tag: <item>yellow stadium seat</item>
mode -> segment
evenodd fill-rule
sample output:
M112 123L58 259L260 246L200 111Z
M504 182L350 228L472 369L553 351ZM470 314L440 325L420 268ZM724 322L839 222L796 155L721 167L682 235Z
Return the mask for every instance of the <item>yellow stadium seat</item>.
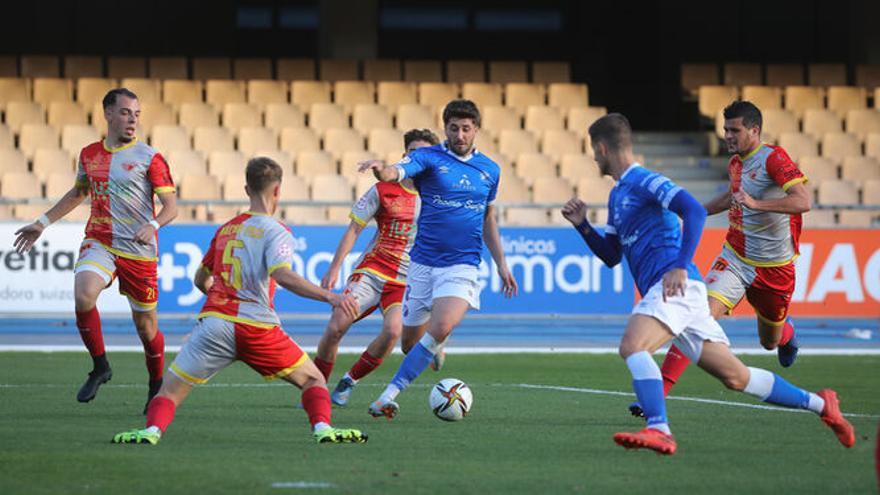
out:
M25 103L31 101L30 84L29 80L17 78L5 78L0 78L0 111L5 110L6 106L9 102L18 102Z
M67 170L63 171L60 171L48 173L44 179L45 185L45 197L49 199L58 199L62 197L74 186L76 175L72 170Z
M265 126L279 134L283 128L290 127L305 127L305 115L296 105L285 103L268 103L265 108Z
M91 111L91 121L93 126L97 129L102 136L106 136L107 132L107 122L105 114L105 111L101 102L96 102ZM139 136L143 130L143 125L139 120L139 125L136 131ZM174 119L174 123L176 123L176 116ZM143 107L142 112L143 114Z
M315 206L285 206L283 211L286 222L295 225L322 225L327 223L327 217L326 208Z
M239 129L246 127L263 127L263 116L258 106L247 103L228 103L223 106L222 121L222 125L237 134Z
M807 156L819 156L818 143L816 139L804 133L790 132L780 133L778 142L786 151L792 159L796 162L801 158Z
M375 91L376 93L375 83L366 81L349 81L337 81L334 85L334 103L343 106L349 114L353 111L354 106L360 104L371 104L375 103Z
M838 162L830 158L815 156L803 156L798 162L799 168L811 184L815 185L828 180L838 180Z
M386 156L392 153L397 153L399 157L403 152L403 131L392 129L374 129L368 134L367 143L367 150L381 157Z
M54 149L59 147L59 143L60 137L58 132L54 127L44 124L25 124L22 127L19 139L19 148L29 160L33 158L35 150L39 148L50 148Z
M843 159L841 171L843 179L853 181L859 183L869 180L880 179L880 161L872 157L848 156Z
M480 82L486 81L486 70L485 65L482 61L472 60L450 60L446 62L446 81L457 83Z
M854 110L858 110L867 108L867 93L864 88L840 86L828 87L827 93L828 99L828 109L835 112L842 118L846 116L849 111Z
M223 200L249 200L245 189L246 181L244 174L240 173L238 174L227 174L222 180Z
M280 139L280 149L295 155L302 152L311 151L321 151L321 143L319 135L313 129L307 128L302 128L286 127L281 130Z
M162 83L163 101L178 107L185 103L203 103L203 84L201 81L179 80L164 80Z
M332 82L341 81L355 81L360 79L359 72L359 62L356 60L340 59L321 59L319 66L319 80Z
M756 63L725 63L723 67L723 73L724 75L723 84L729 86L759 86L763 83L762 70L761 65Z
M880 132L873 132L866 135L865 140L865 155L871 157L880 159Z
M179 124L187 128L192 132L195 127L217 126L220 122L218 113L214 106L206 103L184 103L180 105L179 120Z
M765 68L765 81L767 86L775 86L779 87L794 86L801 86L805 84L804 75L804 67L798 64L768 64Z
M541 141L541 152L552 157L559 162L563 156L569 154L580 154L585 152L583 145L583 141L579 135L572 131L564 130L548 130L544 132Z
M69 55L64 57L64 76L69 79L85 78L100 78L104 76L104 64L101 56L89 56Z
M847 180L836 180L832 181L825 181L818 185L817 193L817 199L819 204L823 205L846 206L859 204L859 190L855 183Z
M418 102L423 105L441 109L451 101L460 97L460 88L458 84L454 83L424 82L419 84L418 89Z
M596 178L600 177L600 173L598 165L595 160L588 155L584 154L563 154L560 160L559 171L559 176L568 180L575 185L583 178Z
M863 184L863 205L880 206L880 180L876 180L868 179Z
M562 203L573 197L574 190L571 184L565 179L558 177L540 177L535 179L532 187L533 193L533 201L536 203Z
M20 150L9 148L2 148L0 151L0 174L7 172L15 172L19 173L28 172L28 160Z
M538 133L550 130L565 130L565 122L562 112L558 109L553 107L542 105L533 105L527 107L525 117L525 129Z
M15 148L14 134L8 126L4 124L0 124L0 149L7 148Z
M364 150L364 138L362 134L355 129L345 128L330 128L325 131L323 141L323 149L331 154L335 160L339 160L344 152L349 151L360 151Z
M681 86L683 94L692 97L697 97L699 87L718 85L720 82L718 75L718 68L716 64L707 64L703 63L697 64L682 64L681 69Z
M238 149L248 157L253 156L259 151L273 151L278 150L278 138L273 130L262 127L243 127L239 129L238 138Z
M329 152L323 151L305 151L297 154L295 162L296 175L310 180L318 175L333 175L337 174L337 169L335 161L333 157Z
M499 184L496 199L500 203L529 203L532 201L531 194L529 187L525 180L514 174L503 174L502 179Z
M405 132L411 129L422 129L434 127L435 121L432 108L426 105L418 104L402 104L398 109L396 119L396 128Z
M37 78L33 80L33 101L41 104L46 107L53 102L60 102L73 101L73 80L57 78Z
M545 226L549 223L548 212L547 208L525 207L508 207L504 209L504 224L514 226Z
M43 108L39 103L25 102L8 102L6 109L6 124L15 134L19 134L23 125L30 124L41 124L45 122L45 114Z
M202 152L191 150L184 150L179 149L172 150L166 154L163 154L166 158L176 183L181 176L188 174L196 174L203 175L208 173L207 162Z
M700 114L705 117L715 119L717 112L723 109L738 98L738 88L731 86L701 86L698 90L698 105Z
M392 113L396 113L397 108L401 105L406 104L415 104L418 100L418 85L413 82L379 82L377 86L377 100L379 104L385 105L390 109Z
M288 86L284 81L264 80L249 80L247 83L247 102L253 104L264 106L268 104L288 104Z
M347 151L342 154L340 161L340 174L346 177L352 182L358 184L358 177L373 177L372 173L362 173L358 172L358 163L362 161L382 159L378 154L368 151ZM360 198L360 192L356 195Z
M154 126L151 133L150 144L159 151L166 154L172 151L179 150L188 150L192 149L191 142L188 131L183 126L163 125L159 124Z
M614 181L608 175L596 178L592 178L588 177L579 179L577 186L577 194L580 199L589 205L607 205L609 196L611 190L614 186Z
M286 58L276 59L276 78L281 81L314 81L316 76L316 65L314 60L302 58L298 59Z
M173 107L169 104L156 101L154 102L147 102L141 103L141 112L139 121L139 125L146 135L150 135L155 125L176 125L177 121L176 115ZM104 120L102 116L98 116L99 120ZM95 121L94 113L93 115L93 121Z
M357 174L357 176L350 176L344 174L355 186L355 198L361 198L372 187L378 182L372 174Z
M504 86L505 100L505 105L516 109L520 115L523 115L529 106L542 106L546 105L546 88L541 84L517 83L509 83Z
M192 76L194 80L227 79L231 79L231 59L224 57L196 57L191 59L192 69Z
M0 78L11 77L18 77L18 62L17 57L13 56L0 56Z
M871 90L880 86L880 65L874 64L860 64L856 66L855 73L856 86Z
M548 104L553 107L559 108L564 111L573 107L585 107L589 105L588 88L586 84L564 83L555 83L548 86Z
M161 81L155 79L137 78L125 78L120 82L120 86L128 89L137 95L141 104L148 103L156 103L161 102Z
M363 61L363 79L366 81L401 81L401 62L397 59L368 59Z
M520 153L516 159L516 174L528 183L533 183L536 178L543 177L557 177L556 163L550 156L539 153Z
M462 86L462 98L473 101L480 109L489 106L501 106L503 103L503 87L497 83L464 83Z
M846 131L853 134L857 135L861 140L865 140L870 133L880 133L880 111L873 109L861 109L859 110L850 110L846 115Z
M522 128L522 120L514 108L508 107L492 105L481 108L482 128L497 134L503 130L513 129L517 130Z
M146 60L142 57L133 57L111 56L107 58L107 77L120 79L123 78L143 78L147 77L147 67Z
M793 113L801 119L806 109L824 109L824 88L804 86L789 86L785 88L785 108Z
M508 156L517 156L521 153L531 153L538 152L537 140L531 132L524 130L504 130L499 132L499 138L498 147L500 152Z
M762 112L775 109L782 109L783 89L779 87L767 86L744 86L742 89L742 100L751 102L757 106Z
M793 113L786 110L778 109L762 110L762 136L765 141L773 143L778 141L779 137L782 133L798 133L800 128L799 120ZM719 137L723 138L723 130Z
M809 64L807 68L808 76L808 84L811 86L827 87L834 86L843 86L847 85L846 64L817 64Z
M222 181L225 177L232 175L237 176L244 176L247 161L245 155L239 151L231 150L215 150L207 154L208 158L208 170L211 175L218 178Z
M475 140L475 146L477 150L493 159L497 158L501 159L502 156L509 161L510 161L508 157L502 154L498 147L496 140L491 132L486 130L479 131ZM442 142L447 139L444 132L441 131L437 134Z
M554 83L569 83L571 80L571 68L569 62L555 61L536 61L532 63L532 82L537 83L549 84Z
M330 128L345 128L349 127L349 121L344 108L340 105L329 103L315 103L310 106L308 123L309 127L321 133Z
M312 177L311 194L313 200L320 201L338 201L351 202L353 199L353 188L346 178L338 175L325 175L323 174ZM344 206L331 206L327 208L328 221L342 223L348 223L349 219L350 205Z
M237 80L270 80L273 78L272 69L272 61L268 58L236 58L232 60L233 78Z
M319 103L331 103L331 91L332 87L330 83L326 81L293 81L290 86L291 96L291 102L302 108L309 108L312 104Z
M386 105L372 104L358 104L354 108L352 116L352 128L363 134L367 134L370 130L380 128L393 128L393 122L391 113Z
M573 107L568 109L566 123L567 129L573 131L582 136L587 136L589 127L594 121L608 113L606 107Z
M818 140L827 133L838 132L842 132L842 121L838 114L830 110L816 109L808 109L804 111L803 124L803 132L809 134Z
M403 78L405 81L418 82L441 82L443 78L441 62L434 60L405 60L403 63Z
M95 127L88 125L67 125L62 128L61 137L61 149L77 157L81 150L86 146L101 140L101 134Z
M119 86L117 79L91 78L81 78L76 81L76 100L85 110L91 110L97 102L102 102L107 93L111 90ZM138 101L142 104L144 104L139 95Z
M184 174L181 179L179 184L177 185L180 199L185 200L217 200L221 199L221 193L220 182L218 178L212 175L204 174Z
M510 83L528 83L528 70L526 61L489 61L489 81L503 84Z
M281 195L282 201L307 200L309 199L309 194L308 183L303 178L293 175L283 177L280 191Z
M49 104L48 111L47 123L60 129L63 125L72 125L89 124L88 114L84 108L77 103L70 101L63 102L59 101L54 101Z
M209 80L205 82L206 98L206 102L214 105L219 108L228 103L245 103L246 83L243 81L221 80Z
M839 213L839 224L844 227L857 228L870 228L875 227L880 216L877 211L865 210L841 210Z
M56 78L60 77L59 59L57 56L33 55L23 55L20 59L20 73L21 77L34 78Z
M288 178L293 177L294 171L294 158L292 154L288 152L276 149L274 150L257 150L250 156L246 156L247 159L259 156L268 157L275 161L283 170L284 174L282 184L282 194L284 192L283 182L287 182ZM282 195L283 200L287 198Z
M861 143L858 138L854 135L841 132L827 133L822 137L822 156L830 157L838 160L842 160L849 156L862 156L862 152Z
M0 178L0 196L7 199L18 199L39 198L43 197L41 184L37 176L29 172L4 172Z
M217 126L201 126L193 128L193 149L208 154L213 151L231 151L235 149L234 142L234 135L229 129Z
M188 63L186 57L148 57L148 67L149 77L155 80L164 80L168 79L179 80L185 80L189 78Z

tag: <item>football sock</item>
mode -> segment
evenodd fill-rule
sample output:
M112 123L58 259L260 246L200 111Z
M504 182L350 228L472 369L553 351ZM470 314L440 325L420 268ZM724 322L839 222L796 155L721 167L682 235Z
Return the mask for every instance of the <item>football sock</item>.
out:
M782 328L782 332L781 337L779 341L779 346L784 346L790 341L794 334L794 328L791 323L787 318Z
M647 426L669 434L670 430L668 425L663 388L663 384L660 369L647 351L641 351L631 355L625 360L633 378L633 388L647 420Z
M163 375L164 365L164 336L161 331L157 330L157 332L153 339L148 343L144 344L145 357L146 365L149 375L151 381L155 381L161 379Z
M405 357L398 370L394 376L389 387L393 385L398 391L402 391L426 369L430 363L439 345L427 332L422 338L410 351Z
M356 363L351 368L347 374L354 382L356 382L373 371L382 363L383 359L381 358L374 357L366 351L364 351Z
M690 359L685 356L675 345L671 345L667 353L661 368L661 372L663 380L663 384L664 396L669 394L669 392L683 373L691 363Z
M105 350L100 317L97 307L82 312L76 311L76 322L82 340L92 357L102 356L105 354Z
M157 396L151 400L147 408L146 425L148 429L154 427L164 433L173 420L176 407L175 403L169 398L162 396Z
M817 395L796 387L779 376L766 370L749 367L750 377L748 383L743 391L760 399L765 402L792 408L805 409L821 414L824 407L824 400Z
M313 429L320 423L330 424L331 420L331 402L329 393L326 387L320 386L312 386L302 392L301 399L302 405L308 416Z
M325 378L325 381L328 380L332 372L334 366L334 362L329 362L322 359L316 356L313 361L316 366Z

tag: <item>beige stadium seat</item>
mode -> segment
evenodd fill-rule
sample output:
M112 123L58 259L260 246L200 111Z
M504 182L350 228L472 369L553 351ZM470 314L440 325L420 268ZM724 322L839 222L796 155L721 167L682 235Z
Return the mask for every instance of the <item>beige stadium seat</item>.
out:
M583 148L583 141L581 137L573 131L563 130L548 130L544 132L541 141L541 152L552 157L559 162L563 156L569 154L580 154L586 152Z
M839 178L838 173L838 162L830 158L815 156L804 156L799 159L798 164L799 168L811 184L815 185L828 180L836 180Z
M779 135L778 144L783 147L791 158L796 162L801 158L807 156L819 156L818 141L814 138L804 133L788 132L784 132Z
M855 86L862 87L868 90L872 90L875 88L880 87L880 65L864 64L860 64L856 66L855 73Z
M375 83L367 81L347 81L337 81L334 85L334 103L341 105L345 108L348 113L352 112L355 105L362 104L372 104L376 101L375 96L376 90Z
M840 86L834 86L827 89L828 103L828 109L835 112L842 118L846 116L849 111L854 110L858 110L867 108L867 93L864 88Z
M490 61L488 67L489 77L489 81L503 84L512 83L528 83L528 70L526 61Z
M31 101L31 94L30 81L26 79L20 78L4 77L0 79L0 111L5 110L6 106L9 102L21 102L23 103Z
M208 170L211 175L218 178L222 181L226 177L231 175L238 176L244 176L244 172L246 167L247 159L243 153L233 150L216 150L207 154L208 158Z
M767 142L773 143L778 141L779 137L782 133L798 133L800 129L799 119L793 113L786 110L778 109L762 110L762 138ZM723 139L723 128L719 136Z
M70 101L64 102L56 101L50 103L48 107L47 123L58 128L68 125L73 125L88 124L89 120L87 111L77 103Z
M598 165L595 160L588 155L584 154L563 154L560 160L559 171L559 176L567 179L572 183L577 184L583 178L596 178L600 177L600 173Z
M7 199L16 199L39 198L43 197L41 184L37 176L29 172L4 172L0 178L0 196Z
M364 173L366 174L358 174L355 176L351 176L343 174L342 175L348 178L355 186L355 198L361 198L372 187L378 182L373 175Z
M822 141L822 156L830 157L834 159L841 160L849 156L862 156L862 150L861 143L855 135L839 132L835 133L828 133L823 136Z
M838 114L830 110L814 109L808 109L804 111L803 124L803 132L811 135L817 139L819 139L827 133L842 132L842 121Z
M217 80L209 80L205 82L206 98L206 102L214 105L219 108L228 103L244 103L246 100L246 83L243 81Z
M839 213L839 225L843 227L858 228L870 228L875 227L880 219L880 212L868 210L841 210Z
M556 83L548 85L548 105L565 110L574 107L585 107L589 105L588 88L586 84L564 83Z
M512 174L503 174L502 179L499 184L496 199L498 203L530 203L533 199L528 185L523 179L516 175Z
M371 129L386 128L393 128L393 122L391 113L386 105L372 104L359 104L354 107L352 118L352 128L363 134L367 134Z
M587 214L589 219L592 224L597 225L607 225L608 213L608 209L603 207L604 208L589 208Z
M41 124L45 122L45 114L42 106L38 103L26 102L8 102L6 110L6 124L14 133L19 134L23 125L30 124Z
M804 86L789 86L785 88L785 108L793 113L801 119L806 109L824 109L824 88Z
M880 161L874 158L868 157L864 157L848 156L843 159L841 170L843 179L853 181L859 183L869 180L880 179Z
M196 57L191 59L192 73L192 78L196 80L227 79L231 79L231 59L224 57Z
M337 175L320 174L313 177L311 183L311 195L313 200L320 201L340 201L349 203L353 200L353 188L351 183L344 177ZM328 218L331 222L344 223L349 223L350 204L343 206L331 206L327 208Z
M223 200L249 200L245 189L246 181L245 175L242 172L238 174L227 174L222 180Z
M504 130L499 133L498 147L500 152L508 156L517 156L521 153L531 153L538 152L538 147L537 140L531 132L524 130Z
M200 126L193 129L193 149L208 154L213 151L230 151L235 149L234 142L234 135L229 129L217 126Z
M480 109L489 106L501 106L503 103L503 88L500 84L494 83L475 83L464 83L462 86L462 98L473 101Z
M184 80L189 78L188 63L186 57L148 57L148 67L149 77L153 79L159 79L164 80L169 79Z
M757 106L762 112L773 109L782 109L783 89L779 87L763 86L746 86L742 88L742 100L751 102Z
M161 102L161 94L162 82L156 79L136 78L126 78L121 80L120 86L128 89L136 94L141 104L150 103L156 103Z
M267 58L234 58L232 64L233 78L237 80L270 80L273 78L272 63L271 59Z
M377 154L369 151L347 151L342 154L340 161L340 174L346 177L354 183L357 183L359 177L373 177L372 173L358 173L358 163L363 161L372 160L377 160L382 158ZM402 154L398 154L397 158L401 158Z
M723 76L724 74L723 84L729 86L759 86L763 84L762 69L760 64L756 63L725 63L723 67Z
M803 66L798 64L768 64L765 68L765 82L767 86L776 86L780 87L793 86L801 86L805 83Z
M491 105L481 108L482 129L492 132L496 134L503 130L515 129L514 130L522 129L522 120L514 108L508 107Z
M0 174L7 172L28 172L28 160L21 151L17 149L4 148L0 150Z
M363 61L363 80L370 81L376 82L381 81L400 81L402 72L401 61L397 59L368 59Z
M76 173L71 170L66 170L48 173L42 180L45 182L45 197L48 199L58 199L64 196L74 185L76 178Z
M61 135L61 149L73 155L78 156L81 150L86 146L101 140L101 133L95 127L88 125L67 125L62 128Z
M293 81L290 86L291 98L291 102L297 105L301 108L309 108L312 104L319 103L331 103L331 93L332 87L330 83L326 81Z
M426 105L418 104L405 104L398 107L396 119L396 128L405 132L411 129L419 129L432 128L436 124L432 108Z
M305 151L297 154L295 164L296 175L309 179L317 175L328 174L337 174L337 168L335 159L329 152L323 151Z
M315 103L310 106L308 123L309 127L321 133L330 128L345 128L349 127L349 119L343 106L332 103Z
M276 79L282 81L314 81L316 77L316 65L314 59L300 58L281 58L276 60Z
M585 136L588 134L588 130L590 126L594 122L601 117L607 114L607 108L603 107L573 107L568 109L566 121L567 129L575 132L580 135Z
M524 121L525 125L525 129L538 133L550 130L565 130L565 122L562 112L556 108L542 105L538 107L534 105L527 107Z
M263 118L262 113L256 105L245 103L228 103L223 106L222 121L222 125L237 134L240 129L246 127L263 127Z
M313 129L296 127L286 127L281 130L280 139L280 149L295 155L302 152L311 151L321 151L321 145L320 137Z
M861 109L859 110L850 110L846 115L846 131L853 134L857 135L861 140L865 140L870 133L880 133L880 111L873 109Z
M547 208L525 207L508 207L504 209L504 225L529 226L545 226L549 223L548 212Z
M863 183L863 204L875 206L880 206L880 180L868 180Z
M104 76L104 64L101 56L91 56L69 55L64 57L64 77L69 79L88 78L100 78Z
M111 56L107 58L107 77L120 79L129 77L134 78L143 78L147 77L147 67L146 60L142 57L133 57Z
M397 152L399 157L403 152L404 148L403 143L403 131L392 129L374 129L368 134L367 145L367 150L381 156L385 156Z
M460 88L458 84L454 83L426 82L418 84L418 102L423 105L441 109L451 101L460 97Z
M339 160L344 152L349 151L364 151L364 138L362 134L355 129L343 128L332 128L325 131L323 141L323 149L331 154L335 160Z
M85 110L91 110L97 102L102 102L107 93L111 90L119 86L116 79L95 78L91 77L85 77L76 80L76 100ZM138 101L143 105L143 102L138 94Z
M532 82L537 83L549 84L556 83L569 83L571 80L571 67L568 62L558 61L547 61L539 62L537 61L532 63Z
M33 101L41 104L47 107L52 102L60 101L58 102L73 101L73 80L57 78L37 78L33 80Z
M270 129L262 127L241 127L238 133L238 149L248 157L252 156L258 151L271 151L278 150L278 138L275 132Z
M533 201L536 203L552 203L556 204L563 203L573 197L574 190L571 184L568 180L558 177L540 177L535 179L532 189L533 191Z
M820 205L832 205L836 206L855 205L859 204L859 191L857 185L853 182L846 180L838 180L834 181L825 181L818 185L817 192L817 200Z
M155 101L141 103L141 112L139 122L140 127L147 135L151 134L152 130L155 125L176 125L177 121L176 115L174 109L170 104ZM98 115L97 119L104 120L102 115ZM93 112L93 123L96 119ZM107 126L105 121L104 127Z
M876 133L870 133L866 135L865 140L865 155L868 156L880 159L880 132Z
M178 190L180 199L185 200L217 200L221 199L221 191L220 182L218 178L212 175L204 174L184 174L181 179L178 185Z
M169 164L169 166L176 183L182 175L190 174L207 174L207 162L204 156L201 152L193 150L181 150L179 149L170 151L165 155Z
M33 158L35 150L39 148L58 148L60 139L59 133L54 127L44 124L23 124L19 140L19 148L29 160Z
M264 80L249 80L247 83L247 102L251 104L255 104L262 107L268 104L288 104L288 86L284 81Z
M477 134L475 140L475 147L482 153L492 158L498 157L500 159L502 155L498 147L495 135L492 131L481 129ZM446 139L445 133L442 128L438 131L435 131L441 141L445 141Z
M536 178L543 177L557 177L556 164L552 157L539 153L520 153L516 159L516 174L527 182L533 183Z
M305 127L305 115L296 105L285 103L270 103L265 106L265 126L268 128L280 133L283 128L290 127Z
M21 77L34 78L46 77L51 78L56 78L60 77L60 61L57 56L31 55L23 55L20 59L20 73Z
M731 86L703 86L698 89L698 103L699 111L702 116L714 119L718 111L722 110L731 103L738 99L738 88Z
M707 64L682 64L681 69L681 85L683 94L693 97L697 96L699 87L704 86L711 86L720 84L717 64Z
M326 208L317 206L285 206L283 211L286 222L295 225L323 225L328 224Z
M159 151L166 154L172 151L179 150L188 150L192 149L190 136L187 130L183 126L163 125L155 125L152 130L151 135L150 144Z
M341 81L356 81L360 79L359 70L359 63L357 60L343 59L321 59L319 65L319 80L332 82Z
M413 82L379 82L377 86L377 100L379 104L386 105L395 114L400 105L417 103L418 99L418 85Z
M809 64L807 68L808 76L808 84L811 86L827 87L834 86L847 86L847 81L846 64Z
M403 63L403 80L414 82L440 82L443 80L442 65L440 61L434 60L405 60Z
M546 88L540 84L518 83L510 83L505 85L504 91L505 93L505 105L516 109L520 115L524 114L529 106L542 106L546 105Z
M192 132L195 127L216 126L220 124L219 115L214 106L206 103L184 103L180 105L179 120L179 124L187 128Z
M0 149L9 148L15 148L15 144L14 135L10 128L4 124L0 124Z
M578 181L577 186L577 194L580 199L589 205L606 205L612 188L614 187L614 181L608 176L594 178L583 178Z
M179 80L164 80L162 83L163 101L178 107L185 103L203 103L203 84L201 81Z
M446 62L446 81L451 82L459 83L478 82L482 82L486 81L486 69L485 65L482 61L472 60L450 60Z
M309 190L307 181L300 177L293 175L285 175L282 180L280 192L282 202L283 201L309 200Z
M18 77L18 61L16 56L10 56L4 55L0 57L0 77Z

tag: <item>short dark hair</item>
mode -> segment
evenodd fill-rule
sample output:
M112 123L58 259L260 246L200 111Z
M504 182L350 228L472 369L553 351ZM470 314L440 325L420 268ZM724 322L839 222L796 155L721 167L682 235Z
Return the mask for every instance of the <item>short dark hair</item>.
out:
M749 101L736 100L723 109L723 115L726 120L731 119L742 118L743 127L749 128L757 127L760 131L762 128L762 115L758 107Z
M107 93L103 99L102 104L104 110L105 110L115 105L119 96L124 96L133 99L138 99L135 93L126 88L116 88L111 90Z
M246 167L246 183L253 194L262 193L271 185L282 180L283 170L279 164L270 158L261 156L257 156L249 160Z
M404 134L404 147L408 148L411 143L417 141L422 141L430 143L431 145L435 145L439 143L439 139L438 136L428 129L412 129Z
M632 146L632 128L627 118L623 115L619 113L611 113L601 117L590 126L588 131L592 142L603 142L610 149L615 151Z
M450 120L454 118L463 119L472 119L477 127L481 127L481 116L476 104L470 100L462 99L457 99L449 102L444 109L443 114L443 120L444 126L448 124Z

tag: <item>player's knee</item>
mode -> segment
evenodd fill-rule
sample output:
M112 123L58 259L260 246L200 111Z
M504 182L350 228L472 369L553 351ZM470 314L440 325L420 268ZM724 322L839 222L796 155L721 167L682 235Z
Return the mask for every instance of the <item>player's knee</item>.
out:
M735 373L721 377L721 380L725 387L731 390L738 391L743 391L746 387L748 383L748 376L742 376L736 373Z
M402 329L401 325L397 324L389 323L385 323L382 330L387 336L396 341L401 337L402 333Z
M778 344L778 339L771 337L762 337L760 338L760 342L763 348L767 350L773 350L777 348Z
M97 298L96 295L90 294L83 290L77 290L74 295L75 305L76 311L88 311L95 307Z

